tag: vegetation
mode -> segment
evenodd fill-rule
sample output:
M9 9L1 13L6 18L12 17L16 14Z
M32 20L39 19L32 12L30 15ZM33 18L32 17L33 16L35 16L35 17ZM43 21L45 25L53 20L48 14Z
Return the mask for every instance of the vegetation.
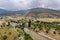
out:
M10 26L10 22L9 21L7 26Z
M3 37L2 35L2 40L6 40L7 38L7 36L5 34Z
M57 24L60 24L60 22L43 22L43 21L40 22L40 21L37 20L37 21L32 22L32 27L30 27L36 31L36 28L38 28L39 29L38 31L39 32L39 30L41 31L41 30L45 31L46 33L49 33L49 32L51 29L54 29L52 30L54 34L56 34L56 32L58 33L58 32L60 32L60 25ZM53 30L55 30L54 32ZM55 31L56 31L56 32Z
M6 27L6 22L2 22L2 27L3 27L5 28L0 28L0 40L15 40L20 39L18 38L22 36L25 40L33 40L30 36L30 35L25 33L23 30L26 26L27 27L33 30L34 31L39 32L43 31L44 33L49 34L51 30L52 34L56 35L56 34L60 35L60 22L48 22L36 20L36 21L29 19L30 20L23 19L21 20L10 20L10 23L9 21L7 26ZM15 28L14 30L14 26L13 28L10 24L11 22L19 24L20 25L16 25ZM21 24L22 22L22 26ZM13 36L13 37L12 38L12 36Z
M4 27L6 28L1 29L3 28L0 28L0 40L18 40L20 36L24 37L25 40L32 40L32 38L27 34L23 31L23 29L16 27L16 31L14 28L15 27ZM9 29L8 30L8 28L9 28Z
M31 20L29 20L28 25L28 27L31 27Z
M25 40L33 40L30 36L30 35L25 33Z
M2 25L4 28L6 26L6 22L3 22Z
M18 35L16 31L15 31L13 27L10 27L9 30L6 26L5 28L1 29L3 28L0 28L0 40L13 40L15 37L16 39L15 40L16 40L20 37L16 36ZM17 29L20 31L22 29ZM23 35L21 32L19 33ZM20 34L20 36L21 36L21 35Z

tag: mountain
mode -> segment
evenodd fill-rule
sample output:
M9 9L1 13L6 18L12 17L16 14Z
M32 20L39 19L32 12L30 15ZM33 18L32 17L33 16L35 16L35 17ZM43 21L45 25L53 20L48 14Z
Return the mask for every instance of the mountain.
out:
M1 9L0 8L0 13L3 12L5 12L7 10Z
M26 17L30 17L39 18L60 18L60 11L51 9L43 8L34 8L30 9L24 10L13 11L9 11L1 9L0 10L0 16L7 16L16 15L17 14L22 15Z
M60 11L51 9L41 8L32 8L34 9L30 9L27 11L25 16L28 16L38 18L60 18Z
M0 16L11 16L12 15L21 14L21 15L25 13L25 10L13 11L9 11L2 9L0 9Z

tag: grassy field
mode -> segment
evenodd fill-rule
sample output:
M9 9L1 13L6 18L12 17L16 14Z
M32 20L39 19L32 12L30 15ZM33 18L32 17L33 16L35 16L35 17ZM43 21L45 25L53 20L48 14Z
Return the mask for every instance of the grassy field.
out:
M20 17L14 18L10 17L12 18L7 18L7 20L13 19L11 20L17 20L26 19L27 20L32 19L41 21L50 22L60 22L60 18L38 18L26 17Z
M37 20L48 22L60 22L60 18L40 18L38 19Z
M0 40L17 40L19 36L21 35L22 37L24 34L24 33L20 28L16 28L17 31L19 31L20 35L13 29L15 28L11 27L6 27L4 28L0 28Z
M31 35L26 34L23 29L16 27L16 28L8 26L9 27L0 28L0 40L19 40L20 37L23 37L24 40L34 40L29 36Z

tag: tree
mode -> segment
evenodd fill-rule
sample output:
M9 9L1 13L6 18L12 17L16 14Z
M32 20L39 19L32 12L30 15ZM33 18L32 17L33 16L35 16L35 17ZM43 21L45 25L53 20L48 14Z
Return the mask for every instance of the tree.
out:
M2 22L2 26L5 27L6 26L6 22Z
M25 26L25 22L22 23L23 29Z
M31 27L31 20L29 18L28 27Z
M37 27L41 30L42 30L42 26L41 24Z
M8 22L8 26L10 26L10 22Z

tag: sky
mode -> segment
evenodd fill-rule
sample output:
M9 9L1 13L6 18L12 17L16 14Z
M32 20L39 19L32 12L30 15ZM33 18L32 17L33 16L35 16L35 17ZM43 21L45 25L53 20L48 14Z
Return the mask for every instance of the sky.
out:
M60 0L0 0L0 8L8 10L23 10L33 8L39 7L40 8L47 8L51 9L60 10Z

